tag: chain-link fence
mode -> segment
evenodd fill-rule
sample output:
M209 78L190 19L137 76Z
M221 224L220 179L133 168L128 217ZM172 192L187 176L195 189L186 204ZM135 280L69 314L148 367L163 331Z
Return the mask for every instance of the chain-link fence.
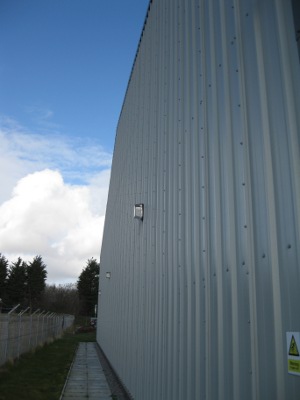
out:
M27 309L17 314L13 310L6 314L0 314L0 365L3 365L6 361L18 358L21 354L29 351L46 342L58 337L68 328L74 323L74 316L70 315L60 315L53 313L42 311L37 311L32 314L26 314Z

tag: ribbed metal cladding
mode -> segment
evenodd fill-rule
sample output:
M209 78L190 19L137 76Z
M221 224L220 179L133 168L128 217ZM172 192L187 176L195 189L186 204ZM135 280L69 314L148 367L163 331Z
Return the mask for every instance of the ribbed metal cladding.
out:
M288 375L286 331L300 331L299 297L300 289L300 155L299 151L300 113L300 70L291 3L286 0L154 0L150 4L119 121L116 139L101 256L98 341L115 370L133 397L138 400L270 400L295 400L300 398L300 377ZM144 220L133 219L134 204L144 204Z

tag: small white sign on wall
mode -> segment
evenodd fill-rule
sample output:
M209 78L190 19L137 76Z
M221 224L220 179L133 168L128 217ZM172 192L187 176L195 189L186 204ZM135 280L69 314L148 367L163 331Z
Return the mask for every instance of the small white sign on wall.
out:
M300 376L300 355L299 350L300 352L300 332L286 332L287 346L288 371L289 374L297 375Z

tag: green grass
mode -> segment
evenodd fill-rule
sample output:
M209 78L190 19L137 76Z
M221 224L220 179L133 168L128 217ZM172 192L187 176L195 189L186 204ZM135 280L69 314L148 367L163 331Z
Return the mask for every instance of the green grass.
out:
M44 345L43 347L38 349L33 353L23 355L11 365L7 364L0 368L0 400L58 400L60 396L77 347L79 342L84 342L95 341L95 332L90 333L78 334L67 333L60 339L56 340L52 343Z

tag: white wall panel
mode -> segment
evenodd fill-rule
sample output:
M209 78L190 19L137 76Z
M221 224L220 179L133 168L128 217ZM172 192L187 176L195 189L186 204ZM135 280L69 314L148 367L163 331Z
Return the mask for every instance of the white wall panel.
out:
M98 341L115 370L134 398L140 400L216 400L271 400L299 399L300 378L287 373L286 331L300 331L299 297L300 277L300 161L299 152L300 70L291 3L287 0L153 0L150 4L119 121L116 139L101 258ZM133 218L133 206L143 202L145 214L143 222ZM111 271L111 279L104 277L107 271Z

